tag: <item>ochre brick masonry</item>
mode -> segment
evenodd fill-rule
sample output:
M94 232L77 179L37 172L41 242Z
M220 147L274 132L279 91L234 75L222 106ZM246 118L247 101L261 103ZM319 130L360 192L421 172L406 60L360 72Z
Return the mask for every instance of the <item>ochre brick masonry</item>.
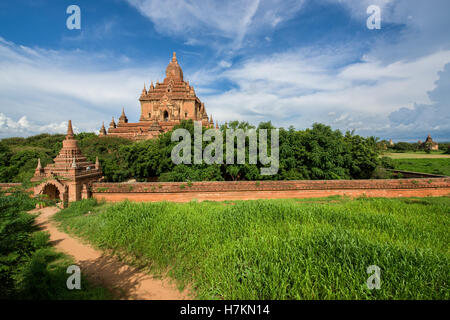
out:
M243 200L289 198L327 197L333 195L344 195L352 197L364 196L373 197L411 197L450 196L450 178L428 178L426 179L403 179L381 180L322 180L274 181L201 182L183 183L159 182L137 183L93 183L91 189L93 198L114 202L123 200L138 201L165 201L185 202L193 200L201 201L206 200L218 201L227 200Z
M0 191L3 192L7 192L19 187L23 184L20 183L0 183Z

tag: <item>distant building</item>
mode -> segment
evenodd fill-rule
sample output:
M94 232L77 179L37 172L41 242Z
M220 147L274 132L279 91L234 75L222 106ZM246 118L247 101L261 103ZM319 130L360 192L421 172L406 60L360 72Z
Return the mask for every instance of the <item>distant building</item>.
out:
M124 108L117 124L113 117L107 132L103 123L98 136L112 136L121 137L133 140L141 140L150 139L156 137L161 133L169 131L183 120L189 120L200 121L204 127L214 127L212 116L209 119L204 105L196 95L193 87L183 77L183 72L177 60L175 51L173 57L166 69L166 77L162 83L156 82L156 86L152 82L147 92L145 84L139 99L141 107L141 113L139 122L135 123L129 123L125 113ZM218 128L217 122L215 127Z
M431 137L432 136L428 135L424 143L420 144L420 140L419 143L421 147L421 148L425 149L427 145L428 145L432 146L429 148L434 151L438 151L439 150L439 146L438 143L434 142Z
M389 145L390 147L394 146L394 141L393 143L392 139L389 140Z

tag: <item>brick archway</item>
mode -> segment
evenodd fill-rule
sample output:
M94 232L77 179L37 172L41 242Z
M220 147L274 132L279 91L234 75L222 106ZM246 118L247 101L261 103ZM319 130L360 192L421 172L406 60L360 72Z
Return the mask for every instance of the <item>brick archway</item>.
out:
M43 196L44 195L47 195L49 199L53 200L60 199L60 194L59 190L55 185L51 184L46 184L42 191Z
M35 195L44 195L44 194L48 195L50 199L57 199L61 200L64 202L68 201L67 200L67 186L63 185L63 184L56 180L51 180L43 183L35 187Z

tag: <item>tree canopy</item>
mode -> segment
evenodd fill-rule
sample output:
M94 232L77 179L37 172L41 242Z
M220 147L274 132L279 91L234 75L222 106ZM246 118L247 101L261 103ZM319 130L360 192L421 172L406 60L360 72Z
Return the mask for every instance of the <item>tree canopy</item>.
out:
M191 120L183 121L171 131L162 134L156 139L135 142L117 137L100 137L93 133L81 133L76 135L81 151L92 162L98 156L106 181L119 182L134 179L141 181L157 180L162 181L282 180L307 179L355 179L370 178L378 163L379 146L375 137L362 137L351 132L343 133L326 125L317 123L305 130L296 130L292 127L279 129L279 171L273 175L261 175L260 169L268 166L258 162L254 164L249 164L249 137L246 137L245 164L226 164L226 129L256 130L257 135L261 129L274 129L270 121L261 123L256 127L246 122L233 121L221 126L223 137L223 164L173 164L170 151L179 143L171 140L172 131L181 128L188 130L194 137L194 124ZM26 138L11 138L0 140L0 182L22 182L30 179L37 164L37 158L41 158L41 162L43 166L51 162L61 148L64 135L43 134ZM268 130L268 154L272 152L270 143L271 135ZM202 149L212 142L203 141ZM194 138L191 142L194 151ZM237 153L236 145L233 153Z

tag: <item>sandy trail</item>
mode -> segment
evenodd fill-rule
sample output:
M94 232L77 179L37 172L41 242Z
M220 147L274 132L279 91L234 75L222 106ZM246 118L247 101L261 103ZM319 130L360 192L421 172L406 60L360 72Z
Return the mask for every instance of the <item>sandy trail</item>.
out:
M176 300L189 299L187 292L181 292L167 279L160 280L153 277L121 262L116 258L108 255L85 244L65 233L58 230L55 225L49 218L60 209L55 207L48 207L41 209L36 209L29 212L32 213L42 212L36 219L36 224L41 228L49 232L52 245L59 250L74 257L76 264L80 267L82 275L85 275L91 282L99 284L104 287L109 289L116 298L123 299L156 300Z

